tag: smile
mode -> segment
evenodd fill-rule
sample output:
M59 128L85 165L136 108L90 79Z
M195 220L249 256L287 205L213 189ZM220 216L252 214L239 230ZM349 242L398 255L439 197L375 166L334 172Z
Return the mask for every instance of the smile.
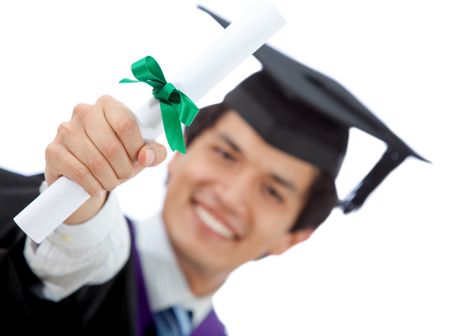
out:
M233 239L236 237L235 236L232 231L225 226L221 221L216 218L205 209L202 207L198 205L194 207L194 210L197 215L206 226L215 233L224 238L229 239Z

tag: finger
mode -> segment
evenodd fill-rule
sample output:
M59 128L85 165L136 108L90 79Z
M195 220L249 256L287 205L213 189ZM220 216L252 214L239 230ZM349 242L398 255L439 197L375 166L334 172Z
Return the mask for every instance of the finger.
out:
M85 166L76 158L62 145L52 142L46 149L46 160L47 162L45 172L45 177L49 186L61 176L65 176L82 187L88 193L92 196L98 195L104 191L101 185L91 173L87 167Z
M117 187L119 183L119 181L113 169L107 160L99 151L89 138L82 127L82 126L73 121L70 123L65 123L61 124L58 134L58 138L61 142L74 157L82 163L102 186L106 191L111 191Z
M138 126L137 120L132 112L124 105L120 102L108 96L103 96L99 101L103 108L105 118L120 140L132 161L136 160L138 152L144 144L144 140Z
M84 104L80 104L74 109L75 121L81 124L84 130L91 141L107 160L114 171L118 179L123 180L128 178L132 175L133 169L129 155L118 137L107 121L103 113L103 107L99 104L92 106Z
M166 149L163 145L153 141L148 143L142 147L138 154L138 160L139 164L143 167L150 167L158 165L166 159L167 153Z
M164 146L156 142L147 144L142 147L138 154L138 160L133 163L134 170L132 177L136 176L140 172L147 167L152 167L157 165L164 161L167 155L167 152Z

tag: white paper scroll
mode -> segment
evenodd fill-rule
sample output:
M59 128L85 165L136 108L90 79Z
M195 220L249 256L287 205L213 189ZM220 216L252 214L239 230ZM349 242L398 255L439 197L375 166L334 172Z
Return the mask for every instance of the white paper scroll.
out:
M239 64L259 48L269 38L284 25L285 21L273 6L266 2L258 2L221 32L216 40L212 43L189 65L171 81L176 87L187 95L195 102L200 99ZM59 225L86 201L91 197L79 186L65 177L61 177L21 212L14 219L18 226L36 243L40 243ZM152 98L135 112L141 125L141 131L145 139L154 139L163 132L159 103Z

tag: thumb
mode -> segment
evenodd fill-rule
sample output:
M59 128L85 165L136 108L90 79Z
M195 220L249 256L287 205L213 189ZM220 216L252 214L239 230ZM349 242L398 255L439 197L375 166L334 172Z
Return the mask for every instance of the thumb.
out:
M162 145L156 142L149 142L142 147L138 153L137 158L138 163L144 168L147 167L152 167L157 165L164 161L167 156L166 148Z

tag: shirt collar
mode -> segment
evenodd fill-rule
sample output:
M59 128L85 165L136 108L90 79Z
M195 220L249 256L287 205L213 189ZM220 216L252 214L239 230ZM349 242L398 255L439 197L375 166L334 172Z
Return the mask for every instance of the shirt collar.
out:
M193 313L193 325L196 326L203 320L212 308L212 296L196 297L191 291L184 275L178 265L175 254L168 238L165 226L162 220L162 215L158 214L145 221L140 221L136 223L136 244L140 256L145 283L147 291L148 299L154 312L159 311L177 305L189 310Z

